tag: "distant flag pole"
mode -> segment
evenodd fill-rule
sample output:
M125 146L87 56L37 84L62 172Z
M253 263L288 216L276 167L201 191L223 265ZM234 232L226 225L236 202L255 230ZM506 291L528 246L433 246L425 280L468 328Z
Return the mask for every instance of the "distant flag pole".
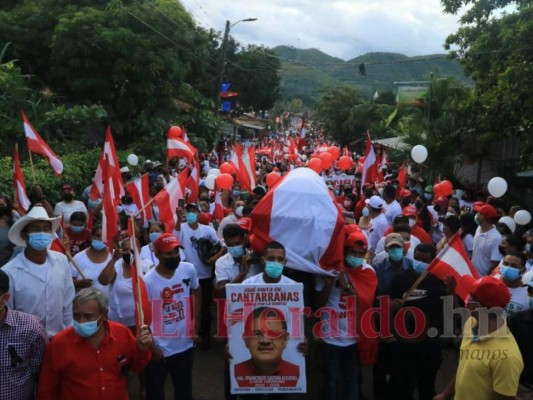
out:
M33 181L34 185L35 184L37 183L35 174L33 161L32 157L32 153L28 146L28 149L29 157L31 169Z

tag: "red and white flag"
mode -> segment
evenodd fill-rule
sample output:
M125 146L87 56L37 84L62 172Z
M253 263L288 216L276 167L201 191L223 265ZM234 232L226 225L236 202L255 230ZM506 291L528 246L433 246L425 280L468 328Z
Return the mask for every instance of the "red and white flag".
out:
M221 191L216 189L214 207L213 212L212 214L214 219L221 221L224 217L224 209L221 198Z
M448 242L444 248L437 256L428 267L428 271L444 282L447 277L451 276L455 278L456 284L455 292L461 299L465 299L468 294L467 290L461 286L461 276L470 275L477 279L479 276L477 270L473 265L466 252L461 237L456 233Z
M250 146L244 151L241 144L236 144L231 154L230 163L232 163L236 170L236 175L237 181L243 190L253 191L256 185L255 164L255 150L254 146Z
M125 187L132 198L138 209L141 210L140 213L142 221L148 221L153 219L152 210L150 206L146 206L150 203L150 200L149 174L146 174L132 181L125 185Z
M113 179L114 196L115 200L124 196L124 183L120 171L118 159L113 140L110 126L108 126L105 137L104 149L101 154L95 174L92 184L90 193L90 197L93 201L99 199L103 194L104 188L103 167L105 158L108 158L109 176Z
M250 241L255 252L261 253L265 245L274 240L284 244L286 249L287 265L292 268L308 272L325 274L325 270L337 269L343 262L344 224L342 214L336 206L323 179L313 171L308 168L297 168L281 178L278 182L255 207L252 213L252 220L253 230ZM302 232L305 232L305 240L302 240Z
M200 166L199 162L196 158L192 163L191 172L187 181L187 188L189 192L187 199L187 202L192 203L197 203L199 200L199 195L200 173Z
M194 158L197 153L197 149L191 144L179 136L179 133L174 130L169 129L167 136L167 159L171 159L175 157L180 158L185 158L190 161L194 159Z
M24 111L21 111L22 114L23 126L28 147L31 152L39 154L47 158L50 166L54 171L55 175L61 175L63 169L63 165L61 161L48 145L45 142L31 124L25 115Z
M113 176L110 175L109 160L106 155L104 158L103 173L104 186L103 189L102 214L102 241L107 244L107 245L111 251L113 248L113 239L118 231L118 222L117 205L119 199L115 197L115 191L113 185Z
M365 192L364 191L364 187L365 183L370 183L374 184L377 178L377 169L376 158L370 137L369 133L367 131L367 140L366 145L365 156L363 166L361 185L361 193Z
M175 228L177 221L177 215L176 210L178 206L178 199L184 199L185 186L188 175L188 170L184 169L177 178L171 178L170 182L154 197L154 201L159 208L159 219L165 226L165 232L172 232Z
M20 165L18 150L17 145L15 147L13 158L13 164L14 162L13 171L13 183L15 191L15 198L18 204L19 210L23 211L24 213L27 212L31 204L26 192L25 184L22 171Z
M131 271L135 310L135 320L137 331L138 333L142 326L147 326L151 324L152 320L152 309L144 281L142 268L140 264L141 262L137 241L134 230L134 218L132 217L128 219L128 235L130 239L130 251L133 258L131 265Z

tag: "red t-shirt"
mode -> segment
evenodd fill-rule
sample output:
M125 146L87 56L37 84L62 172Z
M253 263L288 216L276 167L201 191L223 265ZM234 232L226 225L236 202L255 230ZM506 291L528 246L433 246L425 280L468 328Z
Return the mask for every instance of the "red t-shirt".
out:
M279 368L275 374L266 376L259 375L251 359L235 365L234 370L236 380L239 387L255 387L258 385L263 388L274 387L294 387L297 385L299 378L299 366L283 360L280 361Z
M92 241L92 237L90 231L86 229L80 233L74 233L69 226L64 230L69 239L69 250L72 256L90 247Z

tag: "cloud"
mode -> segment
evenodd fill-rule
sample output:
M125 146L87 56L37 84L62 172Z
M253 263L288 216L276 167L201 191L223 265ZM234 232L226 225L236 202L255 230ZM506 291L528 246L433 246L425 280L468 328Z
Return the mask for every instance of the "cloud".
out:
M443 45L446 37L457 30L457 16L445 15L439 0L329 0L228 0L224 1L198 0L183 0L182 2L200 25L220 31L224 29L226 19L234 22L251 17L259 18L254 22L244 22L234 25L230 34L243 44L260 44L270 47L281 45L290 45L302 48L317 48L329 54L346 60L368 52L379 51L402 53L410 56L444 52Z

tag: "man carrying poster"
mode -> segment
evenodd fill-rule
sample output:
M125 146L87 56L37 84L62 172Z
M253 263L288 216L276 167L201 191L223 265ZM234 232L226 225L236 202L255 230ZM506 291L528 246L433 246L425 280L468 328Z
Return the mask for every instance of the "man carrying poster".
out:
M290 393L306 393L305 359L304 355L306 350L303 326L303 284L259 284L255 285L237 284L227 284L226 288L227 294L227 314L230 362L231 394Z

